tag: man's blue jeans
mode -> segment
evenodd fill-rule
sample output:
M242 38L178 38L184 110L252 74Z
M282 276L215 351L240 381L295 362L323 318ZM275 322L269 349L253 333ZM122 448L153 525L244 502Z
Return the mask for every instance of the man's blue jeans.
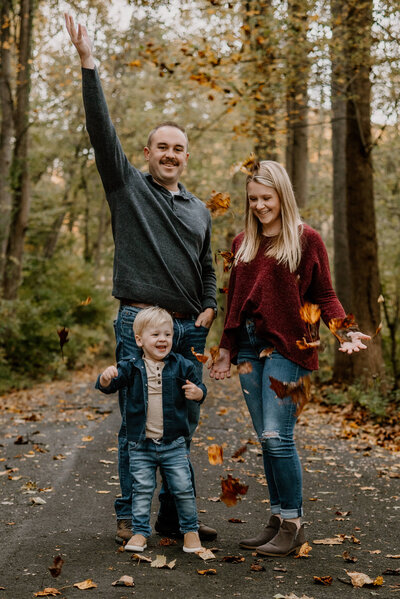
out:
M164 478L167 482L168 488L175 501L181 534L198 530L197 512L186 443L183 436L167 444L147 439L138 443L129 442L130 473L133 481L132 504L132 528L133 534L141 534L147 537L151 534L150 519L151 503L156 484L156 473L157 467L162 468Z
M122 389L119 393L119 403L122 419L121 426L118 437L118 464L121 493L121 497L116 499L115 508L117 519L130 519L132 508L132 479L129 469L129 455L125 415L126 391ZM187 320L179 319L174 320L174 334L172 351L182 355L193 362L198 378L202 379L202 365L195 357L191 350L192 346L196 352L203 353L208 332L207 327L194 327L195 317ZM117 318L114 323L116 342L116 357L117 361L129 355L142 352L136 344L132 327L134 320L141 308L123 306L119 309ZM160 494L160 510L159 517L168 522L171 528L178 528L178 519L174 500L165 487L165 478ZM188 404L190 434L186 442L189 449L191 439L198 424L200 413L200 403L191 400ZM193 470L192 470L193 486L195 490Z
M295 415L296 407L290 396L280 400L270 386L270 375L281 382L295 382L310 372L274 351L266 358L259 358L261 351L268 347L268 343L256 337L254 323L250 320L240 329L238 363L249 362L252 367L251 372L239 375L244 397L251 416L254 427L262 447L265 474L269 491L272 514L279 514L285 519L297 518L302 515L302 474L300 462L293 437L294 427L297 419Z

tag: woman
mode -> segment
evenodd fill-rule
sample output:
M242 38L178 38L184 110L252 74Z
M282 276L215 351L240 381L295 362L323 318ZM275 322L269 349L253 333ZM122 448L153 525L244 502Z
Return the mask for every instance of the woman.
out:
M293 432L296 419L296 406L290 396L279 399L270 385L275 380L294 384L319 366L315 345L302 350L296 342L303 339L311 343L310 330L300 316L300 308L308 303L318 304L323 319L326 324L333 318L345 318L345 313L332 287L327 252L319 234L301 221L290 180L284 168L275 161L263 161L254 167L253 174L247 177L245 230L234 239L232 248L234 260L229 286L227 311L218 360L211 368L210 376L216 379L230 377L230 363L248 363L245 368L239 369L241 386L254 426L262 447L265 473L270 496L271 514L268 524L258 535L240 542L241 547L255 550L261 555L286 556L306 542L302 523L302 476L300 463L293 437ZM339 349L350 354L366 348L361 340L370 337L354 330L347 334L348 341L342 343Z

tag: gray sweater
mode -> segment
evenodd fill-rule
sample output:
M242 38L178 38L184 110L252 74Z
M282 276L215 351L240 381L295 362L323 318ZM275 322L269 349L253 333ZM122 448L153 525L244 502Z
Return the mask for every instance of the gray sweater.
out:
M113 234L115 246L112 294L117 298L127 298L139 302L158 305L166 309L196 315L207 307L216 307L216 279L213 267L210 242L211 232L211 218L205 204L179 184L180 194L174 196L165 188L156 183L150 174L139 171L127 159L110 118L97 70L82 68L83 95L88 133L95 152L96 162L111 212Z

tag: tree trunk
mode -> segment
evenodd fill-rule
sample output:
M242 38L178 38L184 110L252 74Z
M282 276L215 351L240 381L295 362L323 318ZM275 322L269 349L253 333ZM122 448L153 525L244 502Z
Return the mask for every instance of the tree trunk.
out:
M15 144L11 167L12 207L11 223L7 247L3 284L3 294L5 299L16 299L22 275L22 263L24 239L27 227L30 201L30 190L28 160L29 95L30 91L32 31L35 0L21 0L18 51L17 96L15 116Z
M345 33L344 24L346 16L343 12L343 0L331 0L332 26L332 35L331 58L332 63L331 78L332 134L332 146L333 178L332 193L334 224L333 228L334 248L334 268L335 290L346 312L350 312L352 304L351 293L351 283L349 251L347 237L346 180L346 158L345 153L346 131L346 79L343 58ZM349 380L352 376L352 362L344 352L335 351L334 378Z
M286 67L285 71L286 83L287 136L286 155L286 168L293 185L297 202L300 207L305 206L307 198L308 142L308 106L309 44L307 40L308 18L308 0L288 0L288 34L286 48Z
M0 12L0 99L1 105L0 109L1 115L0 148L0 280L2 282L5 262L5 257L11 217L11 208L12 202L9 177L12 153L13 119L13 101L11 87L10 33L10 16L11 4L10 0L2 0Z
M361 330L370 334L375 332L380 320L379 305L377 301L380 294L380 287L374 202L370 112L371 82L370 83L371 49L372 0L347 0L347 28L348 32L346 53L348 89L346 105L347 120L345 153L346 157L346 192L348 244L350 260L350 273L352 306ZM355 356L352 361L354 377L383 373L383 364L380 337L378 336L369 346L367 355Z

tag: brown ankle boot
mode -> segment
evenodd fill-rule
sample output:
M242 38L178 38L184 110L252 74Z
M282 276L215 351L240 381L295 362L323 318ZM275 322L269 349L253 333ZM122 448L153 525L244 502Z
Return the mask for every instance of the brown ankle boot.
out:
M273 539L264 545L257 547L256 550L257 554L270 556L283 557L288 555L293 552L303 544L305 543L304 526L303 524L298 530L296 523L286 521L284 520L281 525L279 531Z
M255 549L262 545L266 544L275 537L279 530L281 522L279 517L275 515L271 515L268 523L256 537L250 538L245 539L239 542L239 546L246 549Z

